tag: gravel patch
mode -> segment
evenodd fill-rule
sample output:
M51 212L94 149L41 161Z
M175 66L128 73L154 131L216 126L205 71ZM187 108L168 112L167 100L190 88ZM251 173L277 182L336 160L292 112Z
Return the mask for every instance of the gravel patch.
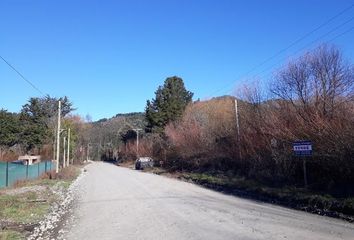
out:
M37 240L58 239L58 236L62 234L60 230L62 227L62 222L65 217L65 215L69 212L73 202L74 194L77 190L79 183L85 174L84 168L81 172L77 179L75 179L68 189L64 189L64 187L59 184L57 184L51 188L53 193L59 197L57 201L53 203L50 209L49 213L44 220L40 221L38 226L34 229L32 233L27 239L32 240L36 239Z
M46 187L44 186L25 186L27 187L22 187L18 188L8 189L0 191L0 194L4 194L13 196L23 194L29 192L42 192L46 190Z

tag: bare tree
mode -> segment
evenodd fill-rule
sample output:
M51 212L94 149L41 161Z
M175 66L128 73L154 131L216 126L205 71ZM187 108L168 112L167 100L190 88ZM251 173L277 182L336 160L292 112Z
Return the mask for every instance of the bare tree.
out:
M314 50L291 62L277 74L271 90L276 97L290 102L299 112L303 116L308 115L311 110L314 110L323 117L328 118L333 118L337 107L339 107L347 101L353 101L354 89L354 74L353 67L344 61L339 50L333 46L323 45Z

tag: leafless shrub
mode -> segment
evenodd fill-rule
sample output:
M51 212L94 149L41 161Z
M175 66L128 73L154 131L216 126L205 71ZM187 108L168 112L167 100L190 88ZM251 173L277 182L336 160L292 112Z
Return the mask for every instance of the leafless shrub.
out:
M189 105L180 121L169 124L165 130L168 142L167 153L171 166L182 168L201 169L206 167L214 169L230 169L250 177L276 184L292 183L302 185L302 163L292 155L292 142L296 140L312 140L314 147L314 156L308 163L309 179L315 189L347 191L354 180L354 77L353 66L344 61L338 49L328 45L324 45L287 64L276 74L271 89L273 97L269 99L265 98L260 86L255 82L242 86L237 92L239 107L240 133L240 141L237 141L237 136L234 106L234 98L225 97L194 103Z
M171 123L165 128L165 133L170 143L170 148L178 157L180 165L185 168L201 168L206 167L217 168L221 166L226 167L225 163L230 164L235 158L235 146L236 142L235 121L234 106L233 98L229 97L225 98L213 99L206 102L195 102L187 107L181 120L177 122Z

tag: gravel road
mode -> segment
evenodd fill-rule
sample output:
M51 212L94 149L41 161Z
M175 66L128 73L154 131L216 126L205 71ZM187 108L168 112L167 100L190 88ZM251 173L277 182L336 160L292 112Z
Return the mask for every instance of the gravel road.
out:
M323 217L267 204L226 195L216 192L188 183L169 178L118 167L105 163L99 162L88 165L86 174L81 180L78 187L76 204L71 222L71 228L66 229L64 239L124 239L165 240L174 239L178 240L191 239L280 239L354 239L354 225L340 220Z

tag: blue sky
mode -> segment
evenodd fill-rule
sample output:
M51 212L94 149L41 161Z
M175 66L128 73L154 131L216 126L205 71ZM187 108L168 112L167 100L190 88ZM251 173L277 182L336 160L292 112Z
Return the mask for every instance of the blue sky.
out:
M57 97L66 95L72 100L80 115L90 114L94 120L125 112L143 111L147 100L154 97L154 91L169 76L177 75L183 78L188 89L195 93L195 98L205 99L214 96L232 93L241 83L255 78L265 81L271 77L273 71L290 59L319 44L330 40L340 48L348 60L354 63L354 29L333 40L336 36L354 27L354 21L349 21L354 15L354 7L289 49L267 63L246 75L255 66L353 4L354 0L261 1L211 0L159 0L93 1L1 0L0 5L0 55L6 59L43 92ZM32 88L4 63L0 61L0 107L17 113L30 97L41 96L38 92ZM333 32L327 33L347 21L349 22Z

